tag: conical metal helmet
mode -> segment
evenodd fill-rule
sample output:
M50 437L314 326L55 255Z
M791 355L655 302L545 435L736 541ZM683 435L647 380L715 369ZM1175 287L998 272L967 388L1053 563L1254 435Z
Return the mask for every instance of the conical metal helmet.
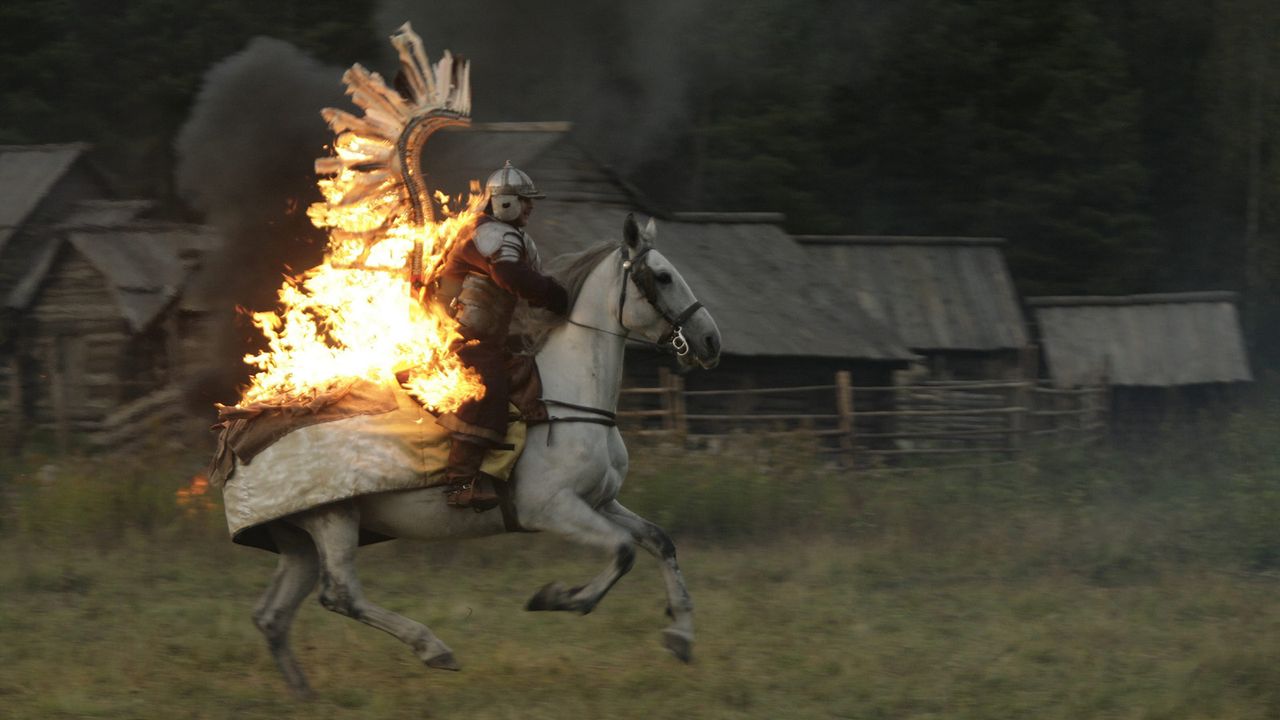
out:
M509 159L503 167L490 175L486 183L486 189L490 196L511 195L527 198L545 198L545 194L539 192L530 177L522 171L512 166Z

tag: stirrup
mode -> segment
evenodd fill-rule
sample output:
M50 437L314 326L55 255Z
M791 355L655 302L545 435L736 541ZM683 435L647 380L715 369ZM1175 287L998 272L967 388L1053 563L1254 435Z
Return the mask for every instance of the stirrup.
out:
M461 509L469 508L479 513L498 507L501 502L497 495L496 488L487 496L477 497L477 484L482 481L482 477L476 476L445 487L446 502L449 506Z

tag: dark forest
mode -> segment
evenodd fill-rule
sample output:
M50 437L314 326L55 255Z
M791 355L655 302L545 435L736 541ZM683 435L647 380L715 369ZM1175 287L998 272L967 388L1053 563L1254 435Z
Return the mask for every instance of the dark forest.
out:
M1247 331L1260 359L1274 359L1278 344L1265 323L1280 270L1280 173L1273 148L1280 137L1280 5L1259 0L993 0L882 2L745 0L738 2L651 0L614 6L579 0L556 3L291 0L135 0L118 4L78 0L12 0L0 8L1 143L88 142L123 194L164 198L170 214L192 216L175 181L175 142L211 68L263 35L287 42L332 70L334 103L340 99L339 69L357 61L387 73L395 67L383 38L401 22L411 20L434 54L446 47L474 59L477 121L572 119L580 140L667 210L784 211L790 232L997 236L1009 239L1008 258L1023 293L1117 293L1217 289L1242 291ZM317 143L327 134L315 113Z

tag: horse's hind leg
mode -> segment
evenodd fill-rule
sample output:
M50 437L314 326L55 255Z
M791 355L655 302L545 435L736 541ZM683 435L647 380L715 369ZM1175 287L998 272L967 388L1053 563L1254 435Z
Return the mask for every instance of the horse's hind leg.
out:
M320 602L325 608L352 618L390 634L411 647L419 658L429 667L453 670L460 669L451 650L424 625L365 600L355 569L355 555L358 545L359 517L355 507L347 503L328 506L297 516L297 521L311 536L319 554L321 587Z
M297 696L308 699L312 694L307 679L292 652L289 641L289 631L296 612L302 601L314 589L318 576L318 562L315 546L304 532L286 525L278 524L271 527L270 531L280 553L279 563L270 583L253 614L254 623L266 638L270 650L289 688Z
M545 505L536 517L522 518L522 522L532 529L551 531L581 543L614 550L613 563L584 586L570 588L558 582L550 583L538 591L526 604L526 609L532 611L553 610L589 613L620 578L628 572L634 564L635 552L631 535L608 520L576 495L566 491L557 497L557 501Z
M663 631L663 645L682 661L688 662L691 657L694 634L693 629L693 605L676 558L676 547L664 530L655 524L637 515L614 500L602 507L601 512L613 521L630 532L641 547L658 559L662 570L668 598L668 614L672 620L671 625Z

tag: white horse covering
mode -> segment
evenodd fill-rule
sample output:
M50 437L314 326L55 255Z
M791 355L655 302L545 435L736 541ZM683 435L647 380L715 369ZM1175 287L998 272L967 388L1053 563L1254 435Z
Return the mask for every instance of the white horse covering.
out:
M233 539L250 528L305 510L366 494L428 487L442 483L450 442L449 432L402 389L393 385L388 391L395 396L396 408L388 412L360 415L295 429L253 457L252 462L238 462L222 489L227 522ZM526 424L515 420L509 424L506 442L515 446L515 450L491 450L481 470L500 479L507 480L524 444Z

